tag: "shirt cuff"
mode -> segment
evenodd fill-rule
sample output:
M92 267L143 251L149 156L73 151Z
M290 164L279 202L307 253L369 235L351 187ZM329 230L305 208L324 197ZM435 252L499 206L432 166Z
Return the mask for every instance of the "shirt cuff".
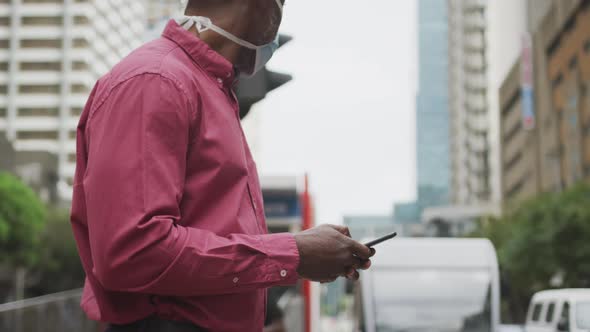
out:
M282 233L280 234L270 234L261 236L268 259L268 270L271 275L271 279L276 281L278 285L287 286L296 284L299 278L297 271L300 260L299 251L293 234L287 233Z

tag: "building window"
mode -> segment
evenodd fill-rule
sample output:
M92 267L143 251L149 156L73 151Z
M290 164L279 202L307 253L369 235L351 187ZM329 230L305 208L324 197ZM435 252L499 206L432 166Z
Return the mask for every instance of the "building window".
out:
M21 131L17 132L17 139L27 140L34 139L45 139L54 140L58 139L58 132L56 131Z
M574 56L570 59L569 64L569 69L573 71L573 69L574 71L577 65L577 58L578 57Z
M73 47L76 48L85 48L89 46L89 43L87 39L79 38L77 38L73 40Z
M6 85L0 85L0 94L7 94L8 88Z
M552 83L552 88L555 89L560 86L563 80L563 76L560 72L554 80L553 78L551 85Z
M513 197L520 192L525 183L525 179L523 178L510 187L506 194L507 198L511 198ZM540 317L540 311L538 314L534 315L534 319L536 316L536 320L535 318L534 321L538 321ZM538 309L535 309L535 313L536 311Z
M73 154L69 154L68 157L68 162L73 163L77 162L76 161L76 155L75 153Z
M10 26L11 24L11 17L9 16L5 16L7 17L0 17L0 26Z
M74 93L87 93L89 92L89 88L86 85L82 84L73 84L71 87L71 92Z
M77 71L81 71L88 70L89 68L89 66L87 62L83 61L76 61L72 62L72 70Z
M86 16L75 16L74 19L74 24L77 25L86 25L90 23L89 18Z
M10 47L10 41L6 39L2 39L1 41L0 39L0 48L5 49L11 48Z
M576 25L576 16L574 15L567 21L564 27L564 32L567 33L571 32L574 29Z
M589 39L585 42L584 47L584 49L586 53L590 54L590 39Z
M506 116L514 110L515 106L520 99L521 97L521 92L518 88L513 94L502 110L502 116Z
M21 62L20 65L20 70L25 71L61 71L62 67L61 62Z
M21 47L24 48L62 48L62 40L60 39L42 39L37 40L25 39L26 40L21 40Z
M546 53L548 58L552 58L553 56L560 46L561 40L558 36L550 45L548 48Z
M7 108L0 108L0 117L5 117L7 112L6 109Z
M22 20L22 25L25 26L59 26L63 25L63 17L61 16L41 16L39 17L23 17Z
M81 107L73 107L71 110L71 115L74 116L79 117L82 113L83 112L83 108Z
M21 85L23 86L19 86L18 92L24 94L55 94L60 93L61 90L59 85Z
M19 116L28 117L35 117L52 116L56 116L60 113L58 108L19 108L18 110L18 114Z
M518 151L506 164L505 162L504 168L506 171L510 171L522 158L522 152Z
M0 71L8 71L9 68L9 64L6 62L0 62Z
M583 135L586 136L590 136L590 120L587 120L583 127Z
M511 141L518 133L522 128L522 121L518 121L508 132L505 136L504 134L504 142L507 143Z

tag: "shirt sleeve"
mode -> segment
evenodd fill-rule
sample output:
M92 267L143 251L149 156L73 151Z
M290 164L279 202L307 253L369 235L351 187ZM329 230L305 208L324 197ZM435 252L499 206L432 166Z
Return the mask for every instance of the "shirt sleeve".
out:
M184 227L179 207L182 197L187 155L195 113L186 95L174 81L156 74L146 74L129 80L115 87L98 109L91 113L88 125L88 160L84 185L90 246L93 263L92 275L106 290L173 296L194 296L239 293L272 286L294 284L298 278L296 270L299 263L299 255L293 234L276 234L255 236L240 234L222 237L203 229Z

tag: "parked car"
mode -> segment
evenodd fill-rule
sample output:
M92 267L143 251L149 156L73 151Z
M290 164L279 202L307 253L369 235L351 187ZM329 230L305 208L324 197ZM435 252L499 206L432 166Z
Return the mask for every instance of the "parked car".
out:
M363 272L359 286L355 291L355 311L357 318L356 331L369 332L498 332L500 320L500 299L498 266L495 249L489 240L481 239L404 238L399 238L379 245L370 270Z
M536 293L533 297L529 306L525 330L527 332L586 332L590 331L590 289L564 289L560 290L549 290Z

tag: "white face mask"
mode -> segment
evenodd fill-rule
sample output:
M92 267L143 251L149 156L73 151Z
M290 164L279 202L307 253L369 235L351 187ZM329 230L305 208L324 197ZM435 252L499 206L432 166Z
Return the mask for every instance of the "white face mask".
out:
M258 46L242 39L213 24L210 18L201 16L181 16L176 22L188 31L194 25L199 33L209 30L211 30L221 35L235 43L246 48L253 50L256 52L254 65L251 71L243 73L248 76L252 76L262 69L272 57L274 53L279 46L279 37L278 33L273 41L265 45ZM275 0L282 14L283 10L283 6L280 0Z

